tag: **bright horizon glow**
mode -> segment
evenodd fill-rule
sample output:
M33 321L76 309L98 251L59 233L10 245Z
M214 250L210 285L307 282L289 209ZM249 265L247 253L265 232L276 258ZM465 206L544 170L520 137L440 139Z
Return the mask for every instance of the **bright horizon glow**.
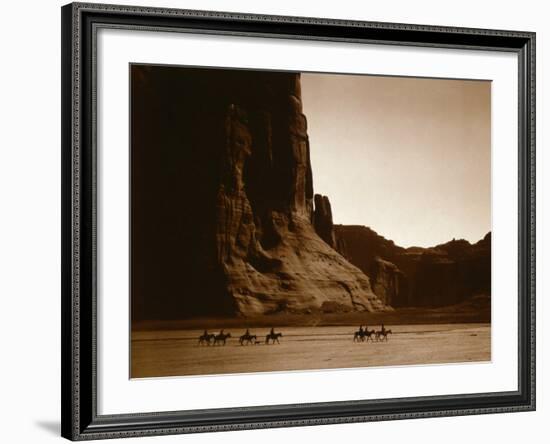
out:
M303 73L302 78L302 95L304 112L308 121L314 192L329 196L335 224L368 226L379 234L404 247L416 246L429 247L455 239L465 239L473 243L483 238L491 229L491 81L484 81Z

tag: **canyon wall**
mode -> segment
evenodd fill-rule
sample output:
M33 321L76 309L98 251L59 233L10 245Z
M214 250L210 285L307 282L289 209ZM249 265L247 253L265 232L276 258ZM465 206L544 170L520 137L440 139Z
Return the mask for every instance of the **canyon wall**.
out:
M482 295L489 297L491 293L491 236L489 232L482 240L472 244L465 240L455 240L429 248L413 247L405 249L384 238L368 227L356 226L335 225L334 229L337 247L346 258L365 272L371 279L374 291L384 302L394 307L440 307L461 303L475 296Z
M307 313L314 311L372 311L389 309L373 292L369 279L361 269L348 261L336 249L329 199L314 198L307 123L302 107L299 74L211 69L187 69L133 65L132 70L132 272L133 314L136 319L151 319L217 315L238 315L247 316L280 312Z

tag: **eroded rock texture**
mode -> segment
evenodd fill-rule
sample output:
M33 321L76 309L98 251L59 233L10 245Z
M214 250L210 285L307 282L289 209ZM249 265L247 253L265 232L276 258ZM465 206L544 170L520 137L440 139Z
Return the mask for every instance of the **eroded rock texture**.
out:
M385 304L393 306L402 306L407 305L407 298L409 291L408 287L409 283L407 276L394 264L377 257L372 262L369 271L369 276L371 280L371 284L374 292L382 301Z
M405 249L384 238L368 227L335 225L334 230L338 250L350 261L369 275L374 292L383 302L394 307L437 307L458 304L480 295L491 296L491 237L490 233L477 243L472 244L465 240L455 240L429 248L413 247Z
M313 216L313 224L316 232L327 244L336 249L336 241L333 224L333 219L331 205L328 197L317 194L314 197L314 204L315 208Z
M134 96L132 111L133 160L132 235L133 259L134 317L151 319L224 314L251 315L284 311L293 312L356 310L382 310L387 308L373 292L368 277L331 247L330 233L324 242L314 229L314 223L323 228L332 217L328 200L316 198L315 206L306 119L302 111L299 75L290 73L188 69L134 66L132 72Z

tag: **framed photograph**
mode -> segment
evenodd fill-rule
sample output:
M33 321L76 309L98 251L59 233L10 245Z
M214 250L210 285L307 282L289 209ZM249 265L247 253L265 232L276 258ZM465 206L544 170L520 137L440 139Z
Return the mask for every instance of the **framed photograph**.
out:
M62 436L76 440L524 411L535 409L535 33L525 32L74 3L62 7Z

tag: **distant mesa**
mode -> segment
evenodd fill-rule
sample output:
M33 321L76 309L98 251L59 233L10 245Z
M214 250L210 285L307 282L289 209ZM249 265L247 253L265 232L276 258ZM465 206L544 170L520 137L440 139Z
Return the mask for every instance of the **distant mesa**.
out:
M335 225L334 229L339 250L346 258L369 276L375 292L383 302L394 307L439 307L458 304L478 295L491 295L491 233L478 242L473 244L465 240L455 240L430 248L412 247L405 249L384 238L368 227L356 226Z

